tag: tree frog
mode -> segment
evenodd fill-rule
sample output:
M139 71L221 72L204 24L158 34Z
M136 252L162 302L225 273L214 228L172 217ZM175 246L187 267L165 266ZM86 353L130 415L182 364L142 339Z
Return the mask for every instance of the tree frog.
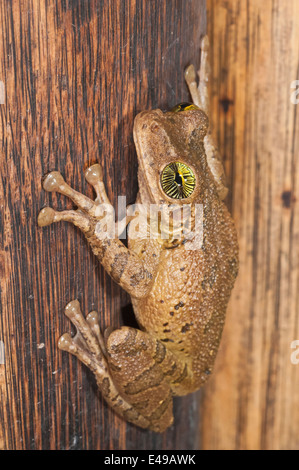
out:
M85 177L95 190L96 197L94 201L72 189L57 171L49 173L42 182L45 191L56 191L70 198L79 209L58 212L46 206L39 214L38 223L42 227L61 220L71 222L83 232L99 261L115 282L130 294L139 329L128 327L113 330L109 328L102 334L99 327L98 314L94 311L83 317L78 300L70 301L64 312L78 330L75 336L65 333L59 340L58 347L72 354L93 371L98 386L107 403L120 415L136 425L158 432L166 430L173 422L173 396L188 394L200 388L211 374L223 329L226 309L238 270L238 251L236 229L224 201L227 191L222 163L209 129L208 114L208 39L204 36L201 47L201 62L198 86L194 66L189 66L184 73L193 100L191 104L182 103L166 113L158 109L142 112L136 116L133 131L139 166L138 173L139 192L136 201L144 207L156 204L162 210L170 207L181 210L188 204L193 224L195 205L202 207L203 236L201 245L194 249L195 237L182 235L183 218L180 224L169 224L169 237L162 236L163 224L156 224L156 237L134 237L132 228L134 217L128 223L128 248L120 239L101 235L103 215L99 209L104 205L111 205L105 191L102 168L98 163L87 169Z

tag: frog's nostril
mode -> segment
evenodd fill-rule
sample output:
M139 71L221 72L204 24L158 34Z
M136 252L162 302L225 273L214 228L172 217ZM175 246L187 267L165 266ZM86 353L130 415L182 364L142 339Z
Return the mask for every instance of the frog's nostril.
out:
M151 126L151 131L154 133L160 132L159 131L160 128L159 125L155 123Z

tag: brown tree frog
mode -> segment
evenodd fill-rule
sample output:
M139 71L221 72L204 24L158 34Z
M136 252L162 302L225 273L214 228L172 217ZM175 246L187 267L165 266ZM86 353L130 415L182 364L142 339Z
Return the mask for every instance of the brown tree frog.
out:
M175 235L174 223L170 224L169 238L162 237L162 223L156 225L156 237L133 237L130 221L128 228L128 249L119 238L100 237L102 215L99 211L102 205L110 205L104 186L101 165L95 164L85 172L86 180L94 187L97 196L95 202L72 189L58 172L50 172L43 181L45 191L56 191L72 199L79 209L59 212L47 207L40 212L38 222L41 227L60 221L71 222L82 230L95 254L104 268L117 283L130 294L139 329L124 327L101 334L96 311L84 318L77 300L70 302L64 311L78 331L73 338L67 332L59 340L59 348L77 356L94 374L99 388L107 403L125 419L141 427L161 432L173 423L173 396L189 394L203 385L211 373L222 333L226 309L238 270L238 253L236 229L223 199L227 196L223 167L209 130L208 115L208 40L206 36L203 40L198 86L193 65L187 68L185 77L193 100L192 104L180 104L167 113L158 109L142 112L135 117L134 136L139 166L138 174L139 190L137 202L148 208L153 203L163 210L171 206L180 210L187 204L191 207L191 223L194 218L195 204L202 206L203 241L199 248L193 249L194 238Z

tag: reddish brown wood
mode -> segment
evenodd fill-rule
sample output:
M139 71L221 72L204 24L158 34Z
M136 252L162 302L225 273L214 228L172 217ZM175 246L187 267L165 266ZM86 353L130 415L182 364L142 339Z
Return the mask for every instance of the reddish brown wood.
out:
M85 312L98 308L101 314L101 327L133 322L128 296L106 276L77 230L65 224L39 230L36 223L39 210L49 203L58 209L71 208L72 204L61 196L45 194L41 186L42 176L52 169L60 170L75 188L92 197L92 191L83 178L84 168L97 161L103 162L108 196L116 203L118 195L126 195L128 204L133 202L137 192L137 163L132 137L133 117L143 109L154 107L168 108L188 98L182 71L191 61L198 65L200 36L205 33L205 0L125 0L28 0L5 2L0 2L1 37L0 46L0 78L5 84L5 103L0 105L1 177L0 181L1 207L1 304L0 339L5 343L6 363L0 366L0 447L10 449L173 449L198 447L198 394L175 400L175 425L163 435L140 430L122 421L98 397L93 377L77 360L57 351L57 339L70 326L63 314L64 305L72 299L78 298Z

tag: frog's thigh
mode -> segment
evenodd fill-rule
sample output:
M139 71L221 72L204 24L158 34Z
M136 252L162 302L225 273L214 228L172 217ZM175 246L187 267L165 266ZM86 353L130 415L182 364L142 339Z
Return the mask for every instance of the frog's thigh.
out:
M173 423L172 404L172 394L170 386L159 364L161 357L155 340L151 338L148 334L136 329L128 327L124 327L113 331L107 339L106 347L108 355L108 363L110 372L114 382L122 397L128 402L144 417L151 423L150 429L161 432Z

